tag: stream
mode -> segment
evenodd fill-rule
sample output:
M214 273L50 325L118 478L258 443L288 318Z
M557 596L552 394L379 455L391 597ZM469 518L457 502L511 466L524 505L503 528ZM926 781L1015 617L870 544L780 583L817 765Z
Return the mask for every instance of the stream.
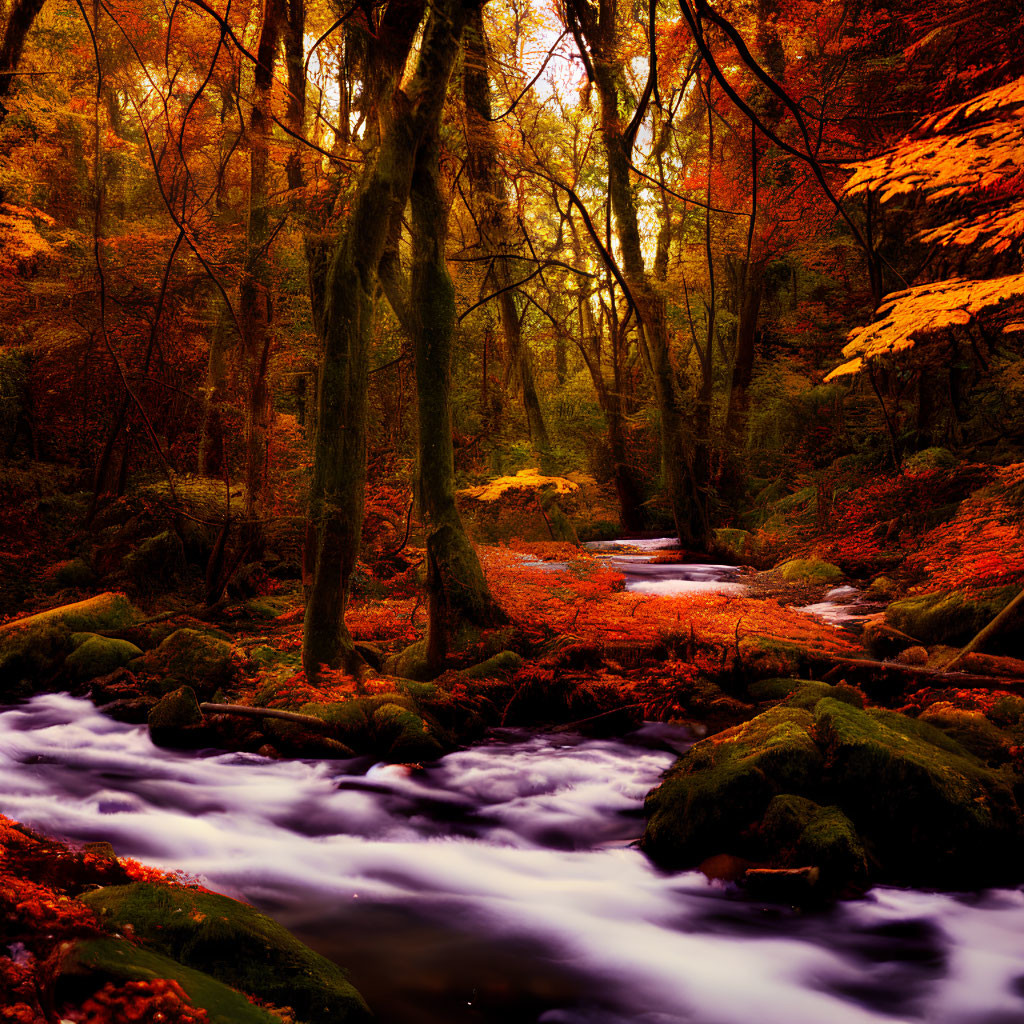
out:
M144 728L110 720L83 699L50 693L0 712L0 813L72 842L109 840L119 854L197 878L211 888L247 900L281 921L312 947L346 967L381 1021L390 1024L966 1024L1024 1023L1024 891L1006 890L960 895L882 888L826 911L809 913L749 901L733 887L693 872L663 875L633 844L643 831L642 800L692 738L681 728L653 724L615 740L508 730L419 770L358 759L343 761L273 761L242 753L178 753L153 746ZM672 582L697 590L712 584L737 585L732 567L645 563L611 551L633 589ZM826 598L831 610L851 607L857 592Z

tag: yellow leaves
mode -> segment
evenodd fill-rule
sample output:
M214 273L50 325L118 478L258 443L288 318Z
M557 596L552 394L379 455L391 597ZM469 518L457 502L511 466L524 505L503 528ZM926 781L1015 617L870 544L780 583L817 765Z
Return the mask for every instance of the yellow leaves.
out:
M909 350L921 338L950 327L968 324L980 313L1016 297L1024 296L1024 273L988 280L952 279L919 286L890 295L878 310L879 320L853 330L842 352L847 361L826 376L826 381L858 373L869 360Z
M1006 208L972 217L963 217L924 232L921 236L923 243L931 244L969 246L980 242L980 247L990 249L995 253L1005 251L1018 237L1024 237L1024 198L1010 203Z
M572 493L579 490L579 484L565 477L543 476L536 467L519 471L515 476L504 476L496 478L483 485L468 488L458 491L459 495L481 501L488 502L497 500L509 490L539 490L548 486L553 486L558 494Z
M15 272L24 267L29 266L39 257L50 255L53 251L52 246L39 232L36 221L52 227L54 220L41 211L7 204L0 204L0 271Z

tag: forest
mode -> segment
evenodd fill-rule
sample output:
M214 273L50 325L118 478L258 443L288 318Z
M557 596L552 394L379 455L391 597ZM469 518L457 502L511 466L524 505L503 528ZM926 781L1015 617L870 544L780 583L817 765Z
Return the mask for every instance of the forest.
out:
M1024 1020L1024 264L1024 7L992 0L0 0L0 1023L46 1024L1010 1024Z

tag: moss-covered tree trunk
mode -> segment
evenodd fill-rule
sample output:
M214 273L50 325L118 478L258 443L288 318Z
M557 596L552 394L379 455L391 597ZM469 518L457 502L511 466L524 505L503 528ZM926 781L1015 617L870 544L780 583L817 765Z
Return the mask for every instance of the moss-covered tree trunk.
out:
M326 268L322 312L318 319L322 330L323 358L318 384L317 417L305 563L311 573L304 620L303 661L308 676L316 679L322 666L341 667L357 673L362 666L344 621L350 578L358 553L363 514L366 467L366 408L369 353L378 287L378 267L386 248L393 218L403 210L408 200L417 149L426 131L438 123L468 10L473 5L454 0L434 0L411 78L405 88L395 90L387 117L381 117L382 137L376 161L368 168L351 203L351 212Z
M452 354L456 320L454 287L444 258L448 213L441 188L437 133L433 132L420 146L412 185L412 258L409 313L414 345L417 387L419 459L418 492L423 515L428 525L427 547L430 606L428 660L432 669L439 670L446 657L449 638L461 621L485 626L501 620L501 614L491 596L477 555L464 529L455 501L454 455L452 437L451 384Z

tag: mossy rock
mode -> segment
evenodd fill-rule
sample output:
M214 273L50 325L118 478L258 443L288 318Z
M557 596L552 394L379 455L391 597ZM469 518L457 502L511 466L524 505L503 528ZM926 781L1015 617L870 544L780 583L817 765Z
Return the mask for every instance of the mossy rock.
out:
M297 600L294 596L284 595L268 595L247 600L243 605L244 612L251 618L265 620L271 620L291 610L296 606Z
M301 651L297 650L285 651L280 651L268 645L259 645L248 650L248 658L262 669L269 669L286 668L295 673L301 669Z
M321 760L325 759L342 760L349 759L355 756L355 752L351 747L326 733L299 723L272 718L266 718L261 723L261 730L271 740L274 747L286 757Z
M199 969L226 984L274 1004L293 1008L299 1020L313 1024L347 1024L371 1019L366 1004L340 968L301 943L284 928L256 909L223 896L186 888L144 883L106 888L85 894L82 898L103 922L121 929L130 923L136 936L188 967Z
M713 549L724 556L736 562L756 558L757 543L753 534L746 530L730 528L720 528L713 531Z
M106 637L93 634L77 645L74 640L82 634L74 634L72 638L73 650L65 659L64 666L71 676L78 680L87 680L106 675L125 665L143 654L140 648L126 640Z
M71 588L84 588L89 586L97 579L93 568L81 557L59 562L50 567L45 573L43 583L45 589L50 592Z
M473 680L511 675L523 667L523 659L517 652L507 650L501 652L486 660L461 671L463 678Z
M148 677L147 688L152 695L160 696L187 684L204 698L229 685L236 675L235 650L229 642L196 629L182 627L162 641L158 647L131 664L132 669Z
M77 944L62 963L59 991L70 996L81 987L80 977L89 976L105 982L150 981L160 979L177 981L194 1006L206 1011L211 1024L280 1024L279 1018L251 1003L244 995L200 970L185 966L173 959L123 940L110 938L90 940Z
M819 869L821 879L828 889L835 892L866 879L868 868L864 846L853 824L838 806L823 807L810 799L792 794L778 794L770 803L761 822L759 829L769 851L774 851L774 860L782 866L813 866Z
M370 719L371 726L382 748L386 746L387 754L391 761L412 761L435 760L444 753L442 746L431 733L425 720L414 711L395 703L390 702L376 706Z
M997 587L983 589L972 593L962 590L936 592L911 596L891 603L886 609L885 620L891 626L915 638L927 646L942 644L959 647L971 640L985 626L1016 596L1017 587ZM990 646L993 651L1011 653L1024 650L1021 645L1018 617L1018 623L1007 623L1001 634L994 639Z
M147 722L151 739L156 746L186 749L191 749L209 744L211 738L194 690L188 686L183 686L176 690L164 695L149 711Z
M925 722L882 709L862 711L828 698L815 707L815 730L825 752L829 794L867 837L888 878L929 884L973 887L1019 876L1022 849L1020 810L1012 793L1013 777L990 768L944 732Z
M387 659L384 665L384 674L419 681L427 681L438 675L430 667L427 656L427 640L424 639L413 643L397 654Z
M660 786L649 794L644 807L649 818L642 847L658 864L671 868L694 866L710 856L723 853L742 855L746 850L742 834L761 818L773 797L779 793L813 791L825 762L812 736L813 719L808 710L776 707L745 723L698 742L677 761Z
M71 634L121 630L139 619L140 614L123 593L104 593L85 600L61 606L0 625L0 696L9 697L29 695L61 668L65 657L72 649Z
M123 557L121 565L136 585L152 590L162 589L173 582L185 566L185 552L180 538L172 531L166 530L141 542L135 549Z
M939 469L949 469L956 465L958 461L956 457L949 449L941 447L929 447L906 457L903 461L903 470L911 474L918 473Z
M983 761L993 765L1005 765L1011 758L1012 737L999 728L982 713L955 708L951 705L937 704L925 709L918 719L940 730Z
M776 570L786 582L816 584L822 585L839 583L843 577L842 570L836 565L817 558L808 558L804 559L792 559L777 566Z
M872 597L881 598L885 598L891 596L896 590L896 585L894 581L885 575L881 575L874 578L871 582L867 591Z
M780 701L789 706L812 710L819 700L829 697L848 703L856 707L864 707L864 697L856 689L843 685L834 686L820 681L776 678L757 681L748 687L748 695L753 699L759 701Z

